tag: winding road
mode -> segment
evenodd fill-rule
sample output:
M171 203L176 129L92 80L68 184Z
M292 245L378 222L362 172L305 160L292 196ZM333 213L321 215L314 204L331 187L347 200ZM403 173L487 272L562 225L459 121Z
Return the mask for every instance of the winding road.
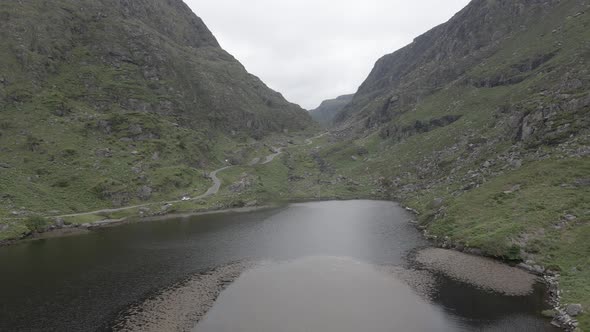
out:
M105 214L124 211L127 210L151 206L159 204L162 205L178 203L184 200L174 200L172 201L156 202L111 209L103 209L94 211L79 213L62 215L58 216L53 216L53 218L59 218L74 217L98 214ZM225 166L210 173L209 178L213 181L213 185L203 194L189 199L192 201L202 199L212 196L218 193L221 187L222 182L217 176L218 173L234 166ZM265 157L261 163L261 158L256 158L249 163L248 166L253 166L257 164L263 165L271 163L274 159L283 153L284 148L275 149L274 153ZM314 139L319 138L327 134L326 132L322 134L305 140L306 144L304 145L311 145Z

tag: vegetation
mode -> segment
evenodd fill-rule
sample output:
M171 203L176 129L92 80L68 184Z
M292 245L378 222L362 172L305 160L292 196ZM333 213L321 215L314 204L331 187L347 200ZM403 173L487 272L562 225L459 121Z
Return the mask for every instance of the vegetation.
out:
M138 206L112 212L77 215L62 218L69 224L85 224L102 220L177 212L190 212L302 200L368 198L397 200L418 210L420 226L432 235L455 246L479 249L484 254L512 261L538 264L559 273L564 303L582 303L587 312L590 307L589 215L590 75L587 66L590 17L577 1L559 1L544 5L523 1L476 1L449 22L416 39L412 45L380 60L357 94L334 119L339 122L332 135L315 138L311 145L304 139L318 134L304 114L245 72L239 64L219 48L206 29L194 33L184 20L167 28L139 12L133 21L119 17L116 10L105 12L105 17L87 17L101 10L78 11L71 0L59 0L61 10L47 13L45 2L8 2L0 4L0 33L7 46L0 48L0 100L0 241L47 228L48 217L123 206ZM218 174L223 183L219 194L198 200L178 201L182 196L197 197L211 185L206 173L229 164L236 165ZM136 31L160 31L145 40L128 35L115 39L112 31ZM177 21L183 17L179 8L145 0ZM269 154L269 148L282 146L285 151L270 164L252 163ZM581 329L590 330L590 317L587 313L578 317ZM7 22L38 28L15 32ZM128 45L135 46L151 56L132 55ZM51 38L56 31L70 31L65 38ZM196 37L184 45L187 29ZM85 32L80 32L82 22L91 22ZM111 31L107 26L124 24ZM91 9L96 3L83 1ZM54 21L64 25L52 29Z

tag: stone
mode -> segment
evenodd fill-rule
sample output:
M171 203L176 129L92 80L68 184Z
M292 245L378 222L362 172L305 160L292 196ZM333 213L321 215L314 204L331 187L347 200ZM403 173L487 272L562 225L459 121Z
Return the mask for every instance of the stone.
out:
M431 206L434 208L439 208L443 205L444 201L442 198L436 198L432 201Z
M590 178L580 178L575 180L574 185L578 187L583 187L590 186Z
M544 271L545 271L544 268L538 265L533 265L527 262L528 263L521 263L516 266L531 273L539 275L543 275Z
M12 167L12 166L6 163L0 163L0 168L3 168L8 169Z
M577 217L573 215L569 214L565 216L564 215L565 220L569 222L574 221L578 218Z
M138 189L137 194L138 198L145 201L151 198L152 192L153 191L151 187L145 185L143 186L142 186Z
M488 161L487 161L482 165L484 168L488 168L491 167L491 163Z
M253 207L258 205L258 201L257 200L254 200L246 202L245 206L248 207Z
M54 222L54 225L58 228L63 228L65 226L65 222L63 218L56 218Z
M99 157L105 158L109 158L113 157L113 154L110 148L107 148L103 149L98 149L95 153L96 156Z
M582 305L580 304L568 304L565 310L567 314L573 317L577 316L582 313Z

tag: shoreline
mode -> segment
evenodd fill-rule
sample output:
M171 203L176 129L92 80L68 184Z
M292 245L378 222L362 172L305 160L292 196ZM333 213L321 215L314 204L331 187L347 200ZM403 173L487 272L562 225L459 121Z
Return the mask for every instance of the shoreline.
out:
M281 204L267 204L258 206L234 208L213 209L201 211L191 212L170 213L166 214L149 216L131 216L118 219L106 219L90 223L82 224L68 225L61 228L53 228L43 232L37 233L30 233L20 238L0 241L0 248L6 247L39 240L80 235L89 233L94 230L109 228L130 224L146 222L161 221L177 218L185 218L197 216L208 215L231 213L244 213L276 208L280 208Z
M213 306L220 294L246 271L256 267L256 263L248 262L235 262L211 268L206 271L195 274L166 288L157 291L146 298L122 310L110 324L109 329L116 331L138 332L179 331L191 331Z
M132 332L139 331L161 331L165 330L184 331L193 331L213 307L224 290L249 271L264 268L267 264L276 265L289 264L302 260L296 260L260 261L240 261L213 267L204 272L194 274L170 286L159 289L131 305L122 309L110 323L109 327L115 330ZM432 302L436 291L436 274L442 271L434 271L427 266L384 265L367 263L380 273L384 273L407 285L420 297L427 302ZM491 259L470 255L470 259L491 267L490 275L480 276L470 280L461 279L461 281L472 286L485 289L486 283L495 277L508 271L508 275L502 277L509 281L515 276L525 277L524 284L520 283L510 286L503 283L495 283L502 289L494 288L492 292L512 296L530 295L533 291L533 286L537 285L537 277L515 268L511 268ZM452 259L457 252L450 250L444 250ZM418 250L442 250L433 247ZM460 264L454 264L456 268L465 270ZM407 259L413 261L408 255Z
M227 207L219 209L214 208L197 211L179 211L165 212L158 214L144 216L140 214L125 217L118 219L105 219L83 224L75 224L58 227L54 225L50 228L42 232L35 232L29 233L19 238L9 239L0 241L0 248L16 245L32 241L85 234L93 230L120 226L133 223L149 222L154 221L163 221L176 218L185 218L204 215L231 213L242 213L268 209L279 208L283 205L310 202L334 201L357 200L372 200L392 202L402 205L401 203L385 199L382 197L341 197L332 196L320 198L316 197L292 199L274 203L265 203L261 205L242 207ZM48 216L47 219L54 220L61 218L61 216Z
M485 258L506 266L521 270L529 274L537 277L539 281L545 285L548 298L546 303L552 307L553 316L547 316L540 312L539 315L551 320L550 324L567 332L576 332L578 325L578 321L566 312L567 303L562 303L561 298L562 290L559 283L559 273L558 273L539 265L533 264L511 262L499 257L487 255L478 248L470 248L454 244L450 238L446 237L441 239L436 236L429 234L428 230L424 227L420 226L418 222L414 220L408 221L415 226L421 233L424 238L431 242L434 248L451 251L477 257ZM403 208L415 216L420 214L418 211L410 207L403 205ZM443 270L439 272L445 273Z
M120 226L135 223L170 220L176 218L185 218L197 216L230 213L244 213L276 208L289 204L308 202L353 200L378 200L396 203L414 216L420 215L418 211L399 202L381 197L326 197L322 198L313 197L311 198L299 198L279 203L248 207L213 209L191 212L177 212L148 216L131 216L119 219L108 219L85 224L70 225L62 228L51 229L45 232L30 234L20 239L8 240L0 242L0 248L40 240L61 237L74 236L88 233L95 230ZM562 328L566 331L575 331L577 321L566 313L560 295L562 291L559 285L559 274L555 273L540 266L523 263L515 264L498 257L489 256L477 248L467 248L453 245L450 239L446 238L441 239L435 236L430 235L427 230L419 226L414 220L407 221L416 227L426 239L430 241L434 248L446 249L474 256L490 259L500 264L518 269L539 277L546 286L549 297L548 304L554 309L553 325Z

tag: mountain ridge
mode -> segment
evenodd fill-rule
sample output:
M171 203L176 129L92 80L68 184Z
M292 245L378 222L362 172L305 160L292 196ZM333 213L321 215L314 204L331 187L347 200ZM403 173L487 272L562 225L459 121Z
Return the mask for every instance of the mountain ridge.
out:
M316 109L309 111L313 119L325 127L329 127L332 126L334 118L336 117L338 113L342 111L347 104L351 101L354 95L352 94L346 94L338 97L334 99L329 99L322 102Z

